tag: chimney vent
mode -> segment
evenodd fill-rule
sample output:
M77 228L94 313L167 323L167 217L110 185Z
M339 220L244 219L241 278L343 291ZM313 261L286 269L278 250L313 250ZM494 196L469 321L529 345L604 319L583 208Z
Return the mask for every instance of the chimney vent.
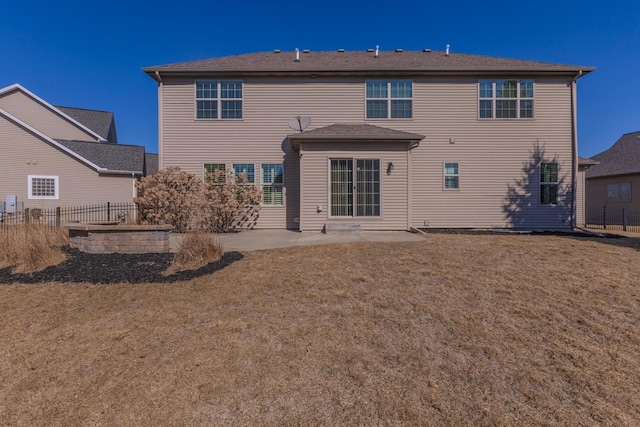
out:
M450 46L448 43L446 46L445 56L449 56L450 54Z
M306 53L310 53L310 50L308 49L303 49L303 51L301 52Z
M423 51L423 52L428 53L432 52L431 51L431 49L429 48L425 48Z
M340 53L344 53L345 51L345 49L339 48L338 51Z
M403 52L403 49L399 48L394 51L396 52Z
M277 53L281 53L281 50L279 49L274 49L274 51L272 52Z
M300 52L298 48L295 48L295 52L296 56L295 62L300 62Z
M379 57L379 45L376 45L375 52L375 58Z

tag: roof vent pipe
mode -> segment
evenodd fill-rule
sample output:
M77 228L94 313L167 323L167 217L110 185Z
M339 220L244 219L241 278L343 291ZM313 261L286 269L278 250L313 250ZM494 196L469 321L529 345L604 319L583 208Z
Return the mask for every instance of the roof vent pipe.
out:
M295 48L296 57L295 62L300 62L300 53L299 48Z
M379 55L379 45L376 45L375 52L375 57L376 59Z
M445 56L449 56L450 52L450 46L448 43L446 46Z

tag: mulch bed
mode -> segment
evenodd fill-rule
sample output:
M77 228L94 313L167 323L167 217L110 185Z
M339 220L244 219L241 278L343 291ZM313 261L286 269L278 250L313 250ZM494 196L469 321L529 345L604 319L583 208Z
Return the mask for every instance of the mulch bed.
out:
M243 255L237 252L226 252L219 261L207 265L199 269L178 272L167 277L162 274L172 262L174 255L169 253L131 254L90 254L65 246L63 250L67 256L66 260L59 264L37 272L20 274L11 274L11 267L0 269L0 283L25 283L64 282L102 284L125 283L165 283L188 280L215 272L243 258Z

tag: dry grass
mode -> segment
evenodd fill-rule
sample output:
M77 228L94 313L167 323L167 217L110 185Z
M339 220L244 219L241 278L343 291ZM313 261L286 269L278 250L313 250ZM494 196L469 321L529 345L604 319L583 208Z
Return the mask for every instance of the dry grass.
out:
M179 271L190 270L195 270L205 266L210 263L218 261L223 255L223 248L212 234L201 232L194 232L192 233L187 233L181 241L178 247L173 261L170 267L163 273L167 275L173 274Z
M431 235L423 242L332 245L246 253L242 260L209 276L169 285L152 284L100 286L57 284L0 286L0 424L21 426L44 425L465 425L483 426L494 425L639 425L640 419L640 244L636 241L581 240L562 237Z
M49 227L35 224L23 224L14 226L0 227L0 268L13 267L12 272L17 273L24 273L37 271L64 261L65 256L60 247L68 243L68 234L66 229Z

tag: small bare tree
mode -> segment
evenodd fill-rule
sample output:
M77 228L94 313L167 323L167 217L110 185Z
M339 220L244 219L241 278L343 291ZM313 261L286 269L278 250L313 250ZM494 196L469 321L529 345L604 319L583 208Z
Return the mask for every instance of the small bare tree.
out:
M138 207L141 224L169 224L174 226L176 232L184 232L198 227L197 220L200 210L203 206L203 184L201 179L190 173L183 171L178 167L169 167L159 171L152 175L142 178L136 185L138 195L134 200Z
M204 226L211 231L218 232L227 232L236 228L252 228L256 223L261 206L262 191L254 185L248 182L245 173L234 176L229 172L217 170L207 175L205 181L205 197L206 209Z

